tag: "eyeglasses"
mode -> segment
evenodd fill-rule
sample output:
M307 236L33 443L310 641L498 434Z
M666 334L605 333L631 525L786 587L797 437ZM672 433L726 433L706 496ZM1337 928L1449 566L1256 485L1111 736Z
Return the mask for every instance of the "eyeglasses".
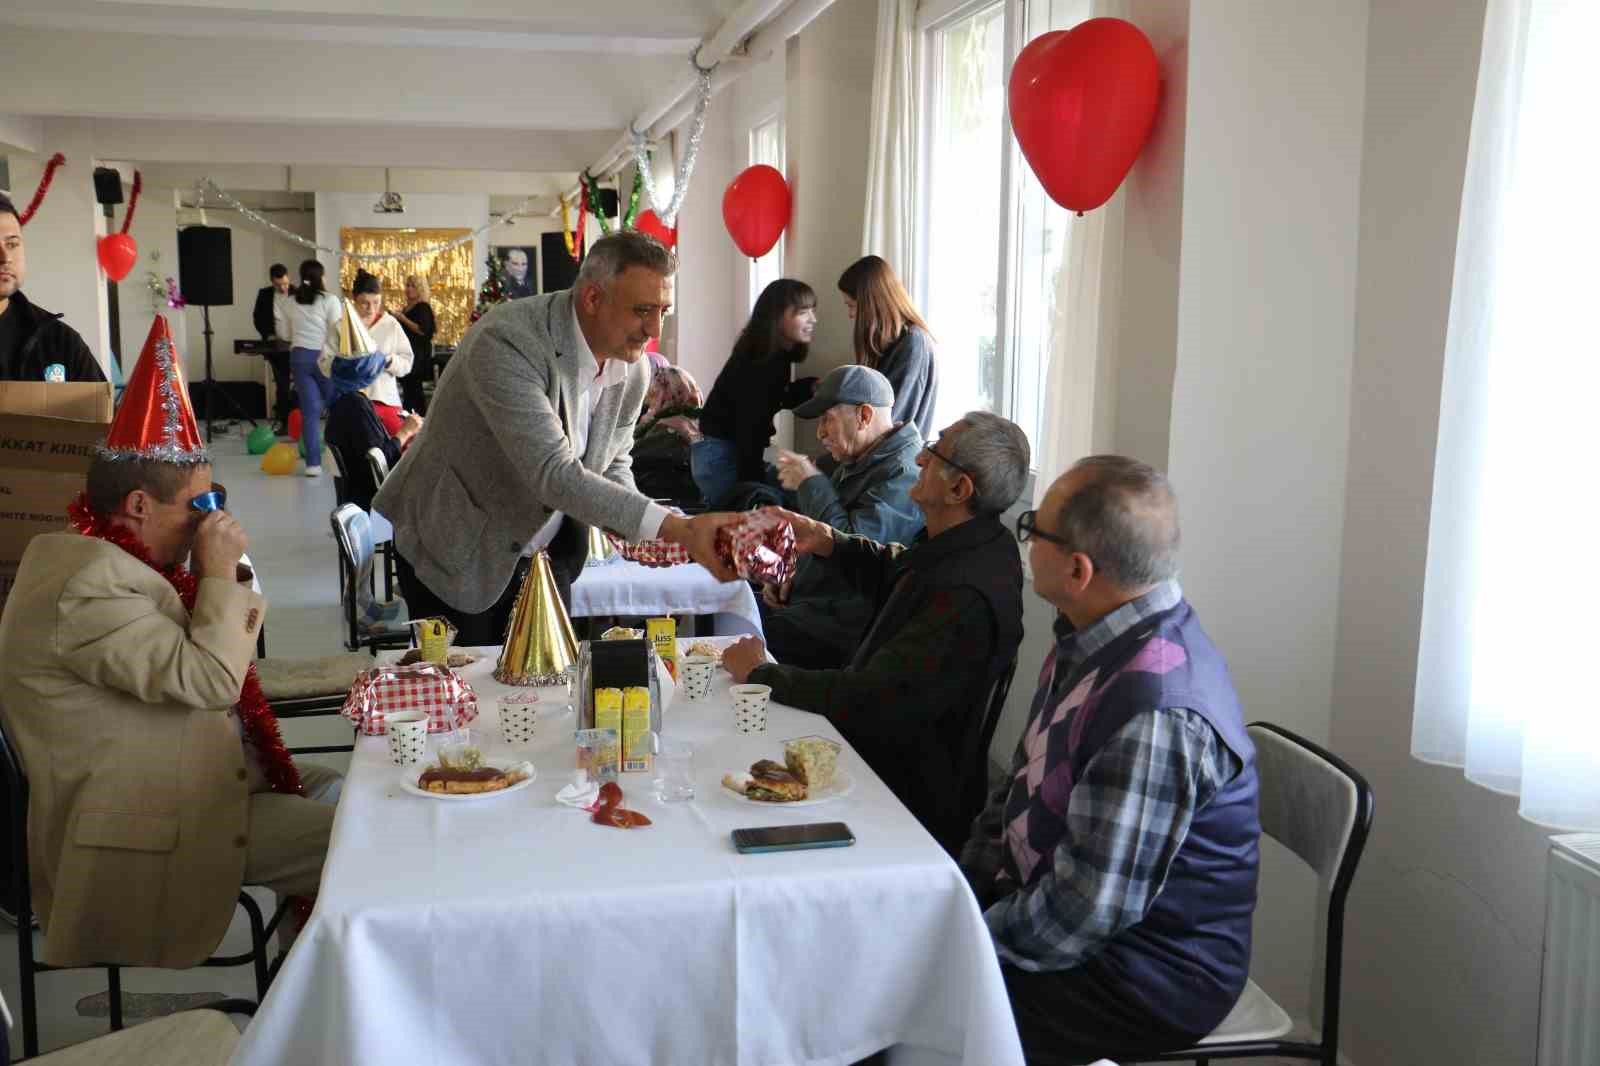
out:
M975 478L971 471L935 450L936 441L931 441L924 444L923 452L937 459L970 478L975 482Z
M1019 543L1026 543L1031 539L1036 537L1063 547L1069 547L1068 542L1060 536L1041 530L1036 526L1038 510L1028 510L1019 515L1016 522L1016 536Z
M189 504L190 508L201 513L207 513L223 510L226 504L227 496L227 491L222 484L213 483L211 489L192 498Z

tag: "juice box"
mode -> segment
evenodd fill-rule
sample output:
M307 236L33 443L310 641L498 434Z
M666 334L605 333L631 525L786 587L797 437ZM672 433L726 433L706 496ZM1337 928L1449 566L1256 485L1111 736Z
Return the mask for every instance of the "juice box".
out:
M659 659L665 664L675 683L677 678L675 619L669 617L646 619L646 636L651 642Z
M650 771L652 763L651 742L651 716L649 688L634 685L623 690L622 709L622 772Z
M594 730L610 730L619 739L623 737L623 690L615 687L595 688L594 695L595 715Z

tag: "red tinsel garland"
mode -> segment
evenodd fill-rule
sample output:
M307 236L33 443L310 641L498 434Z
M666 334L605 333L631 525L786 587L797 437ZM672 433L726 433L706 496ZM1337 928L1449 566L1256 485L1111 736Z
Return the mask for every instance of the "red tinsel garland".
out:
M59 152L52 155L47 164L43 175L35 192L27 205L19 215L19 226L26 226L42 202L52 182L56 170L66 163L65 156Z
M281 737L277 720L261 689L254 664L248 668L242 691L236 707L247 739L256 752L271 791L284 794L305 795L298 771ZM156 566L143 544L128 530L112 523L92 510L84 492L69 507L70 526L78 533L104 540L118 547L166 577L178 594L186 610L193 613L198 587L198 579L180 564L166 569Z
M575 262L581 263L586 252L585 237L588 195L586 174L580 176L580 188L578 200L578 209L574 243L576 251L568 250Z
M120 232L124 234L128 233L140 195L142 187L142 174L136 169L131 189L129 203Z

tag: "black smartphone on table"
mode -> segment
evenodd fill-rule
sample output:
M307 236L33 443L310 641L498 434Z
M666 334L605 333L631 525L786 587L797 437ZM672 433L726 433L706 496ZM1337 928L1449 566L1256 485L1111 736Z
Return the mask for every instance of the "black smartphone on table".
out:
M736 829L732 831L732 840L737 851L744 854L849 846L855 844L855 838L847 825L841 822L830 822L782 826Z

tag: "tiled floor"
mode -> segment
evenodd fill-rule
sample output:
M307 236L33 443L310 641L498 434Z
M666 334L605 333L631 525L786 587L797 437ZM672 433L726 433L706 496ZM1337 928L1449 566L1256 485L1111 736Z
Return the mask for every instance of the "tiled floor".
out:
M336 556L328 520L335 501L331 477L269 476L260 471L258 457L247 456L241 435L234 434L214 440L215 479L229 488L229 509L239 518L250 538L250 551L269 603L267 622L268 653L273 656L296 657L342 652ZM78 1000L106 990L105 971L68 971L38 976L40 1047L46 1051L100 1035L108 1029L105 1017L79 1017ZM254 978L248 968L186 971L125 970L125 992L210 992L254 999ZM0 922L0 986L18 1024L12 1047L21 1054L20 1001L15 930ZM335 719L287 724L284 738L290 746L347 743L350 732ZM248 932L241 912L219 951L230 953L248 951ZM342 770L343 756L320 757ZM263 907L270 913L270 895L262 894Z

